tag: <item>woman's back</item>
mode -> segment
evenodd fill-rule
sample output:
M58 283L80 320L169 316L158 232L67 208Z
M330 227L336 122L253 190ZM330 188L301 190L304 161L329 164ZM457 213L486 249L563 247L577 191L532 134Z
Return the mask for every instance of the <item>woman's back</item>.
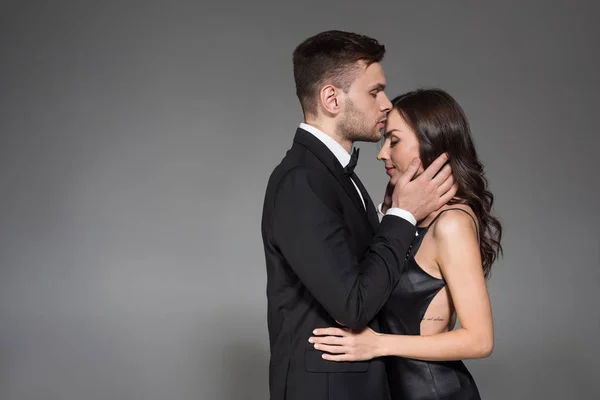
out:
M383 322L382 333L408 335L432 335L452 330L455 323L455 312L447 285L436 262L437 245L434 231L436 224L449 223L451 219L466 216L472 219L476 229L478 225L469 207L464 205L445 206L438 214L430 217L418 228L415 238L407 255L407 262L400 280L382 311ZM480 399L476 385L462 361L424 361L398 357L387 357L386 361L389 381L393 399Z

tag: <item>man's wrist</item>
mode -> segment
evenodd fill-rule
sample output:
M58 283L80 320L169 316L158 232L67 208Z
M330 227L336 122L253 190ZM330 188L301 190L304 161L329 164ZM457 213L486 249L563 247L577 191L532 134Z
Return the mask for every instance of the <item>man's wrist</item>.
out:
M385 214L390 207L391 209L391 204L389 205L385 205L387 204L382 203L381 208L382 212Z
M406 210L399 208L395 207L391 207L386 211L385 215L394 215L402 218L406 220L412 224L412 225L416 226L417 222L417 221L413 214Z
M415 217L409 212L403 209L395 207L391 207L384 212L382 203L380 203L377 208L377 213L380 219L387 215L393 215L404 219L416 227L417 222Z

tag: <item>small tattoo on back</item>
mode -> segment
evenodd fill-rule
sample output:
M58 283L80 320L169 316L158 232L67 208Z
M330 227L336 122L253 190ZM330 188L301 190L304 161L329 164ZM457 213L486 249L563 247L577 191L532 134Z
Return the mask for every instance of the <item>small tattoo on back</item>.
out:
M444 319L440 317L425 317L421 320L426 321L430 321L439 322L444 321Z

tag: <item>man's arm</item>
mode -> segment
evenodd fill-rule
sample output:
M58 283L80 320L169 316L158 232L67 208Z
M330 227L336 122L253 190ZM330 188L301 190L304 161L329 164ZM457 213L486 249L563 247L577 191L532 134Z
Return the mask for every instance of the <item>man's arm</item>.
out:
M291 267L310 292L335 320L355 330L363 329L385 303L398 280L408 247L414 238L416 228L405 220L396 216L387 216L383 218L376 234L361 264L352 245L352 238L339 207L337 194L331 186L331 181L313 171L302 168L296 168L286 174L279 185L274 204L275 210L273 222L275 242Z
M384 195L384 201L378 205L377 210L377 214L380 221L386 215L395 215L404 219L410 222L414 225L417 225L417 221L414 215L410 212L401 208L392 208L392 198L395 186L395 184L390 181L387 186ZM410 174L410 170L408 173Z

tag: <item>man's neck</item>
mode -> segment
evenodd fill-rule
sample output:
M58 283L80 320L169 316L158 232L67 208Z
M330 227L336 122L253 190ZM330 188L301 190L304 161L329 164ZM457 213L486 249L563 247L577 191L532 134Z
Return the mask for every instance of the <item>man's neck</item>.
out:
M330 137L338 143L349 153L352 151L353 142L346 139L341 135L337 133L335 125L323 123L319 121L311 119L305 119L305 123L319 130L324 133Z

